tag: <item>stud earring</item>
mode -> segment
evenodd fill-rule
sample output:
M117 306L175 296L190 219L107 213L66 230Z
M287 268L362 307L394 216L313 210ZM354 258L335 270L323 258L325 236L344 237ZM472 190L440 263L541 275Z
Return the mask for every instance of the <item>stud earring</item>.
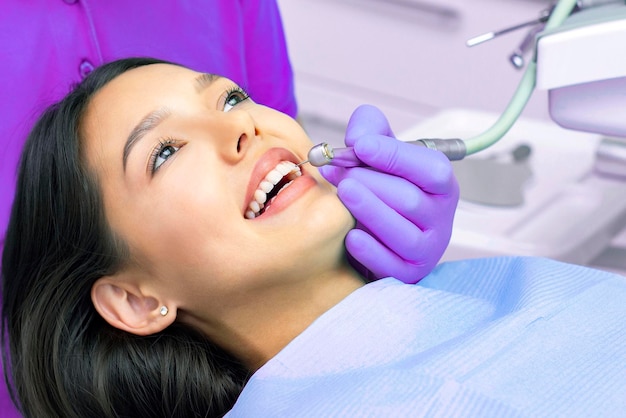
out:
M162 306L159 311L162 316L166 316L168 314L169 310L166 306Z

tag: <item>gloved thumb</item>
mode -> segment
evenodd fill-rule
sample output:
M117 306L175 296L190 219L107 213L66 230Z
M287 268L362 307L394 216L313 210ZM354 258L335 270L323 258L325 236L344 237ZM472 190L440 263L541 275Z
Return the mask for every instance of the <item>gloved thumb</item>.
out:
M351 116L346 131L345 142L346 146L354 146L355 141L363 135L372 134L376 134L393 137L394 135L387 119L383 113L375 106L365 104L358 107Z

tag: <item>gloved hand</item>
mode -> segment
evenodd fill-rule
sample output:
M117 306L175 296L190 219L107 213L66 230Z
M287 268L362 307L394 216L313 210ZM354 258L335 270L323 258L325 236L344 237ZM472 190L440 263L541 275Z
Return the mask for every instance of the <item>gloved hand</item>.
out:
M348 233L345 243L348 253L371 273L368 278L379 278L392 276L406 283L415 283L432 271L445 251L450 239L454 215L459 197L459 188L450 163L443 153L396 140L384 115L375 106L363 105L355 110L348 124L345 140L346 146L352 146L358 158L376 170L361 167L349 168L326 166L319 168L322 175L337 187L339 197L358 222L355 228Z

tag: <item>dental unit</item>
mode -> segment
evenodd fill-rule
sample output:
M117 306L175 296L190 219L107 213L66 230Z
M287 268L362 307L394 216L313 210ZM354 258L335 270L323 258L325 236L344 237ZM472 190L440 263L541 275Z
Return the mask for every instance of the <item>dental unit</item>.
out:
M534 53L511 100L505 110L491 127L476 136L465 139L419 139L408 143L441 151L452 161L460 160L485 149L499 141L510 129L519 117L536 87L549 90L550 115L555 122L565 128L614 136L626 137L626 124L623 113L626 108L626 54L610 49L611 45L626 45L626 0L560 0L541 13L539 18L502 30L487 33L466 41L468 46L473 46L520 28L533 26L524 40L509 58L516 69L524 66L523 54L534 46ZM305 161L298 163L297 167L307 163L319 167L327 164L346 167L363 166L351 147L335 149L325 142L312 147Z

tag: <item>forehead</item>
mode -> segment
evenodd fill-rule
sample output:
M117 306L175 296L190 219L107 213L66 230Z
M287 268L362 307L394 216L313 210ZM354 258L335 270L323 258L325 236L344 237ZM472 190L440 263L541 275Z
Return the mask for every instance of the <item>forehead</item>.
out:
M135 105L155 99L163 99L163 95L172 96L172 92L187 93L193 91L194 80L201 73L182 67L169 64L153 64L132 69L125 72L116 77L104 86L94 96L88 110L96 110L100 107L118 106L123 105L130 101L135 103Z
M114 138L120 138L130 133L139 120L151 112L161 107L166 106L173 109L182 108L195 93L197 83L195 79L201 74L183 67L167 64L153 64L132 69L127 71L113 79L94 94L83 116L81 126L81 136L83 140L83 145L89 154L95 144L109 143Z

